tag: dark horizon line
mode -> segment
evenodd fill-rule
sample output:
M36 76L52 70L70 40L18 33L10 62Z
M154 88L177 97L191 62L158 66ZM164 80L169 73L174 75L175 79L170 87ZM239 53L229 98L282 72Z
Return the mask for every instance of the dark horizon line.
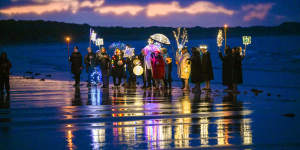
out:
M152 26L134 26L130 27L122 26L107 26L91 25L87 23L76 23L60 21L43 20L39 19L25 20L19 19L0 19L0 21L14 21L19 22L23 21L24 22L32 22L39 21L44 22L61 23L69 24L74 25L85 25L89 26L93 28L125 28L129 29L134 28L157 28L155 27L162 28L173 28L175 29L179 27L183 27L188 29L191 28L202 28L206 29L213 28L223 28L223 26L217 27L212 27L194 26L190 27L182 26L175 27L169 26L156 26L158 25ZM230 28L243 28L260 27L276 27L286 23L296 23L300 24L300 22L296 21L285 21L287 22L283 22L277 25L262 25L244 26L227 26Z

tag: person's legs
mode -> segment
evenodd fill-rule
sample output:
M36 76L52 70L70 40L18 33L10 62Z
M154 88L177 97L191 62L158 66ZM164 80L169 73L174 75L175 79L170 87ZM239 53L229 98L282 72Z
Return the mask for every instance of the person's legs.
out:
M117 86L116 80L116 76L113 76L113 80L114 86Z
M75 86L79 86L80 84L80 73L76 73L74 74L75 82Z
M117 84L119 87L122 81L122 77L119 77L118 80L118 84Z
M182 83L182 85L181 89L184 89L185 87L185 80L183 79L181 79Z
M6 93L9 94L10 92L10 88L9 77L10 76L6 77L4 82L6 90Z
M146 87L151 88L152 84L151 85L152 75L151 69L147 69L147 78L148 86Z
M210 81L205 81L206 83L206 89L209 90L210 90Z
M188 79L184 79L184 90L189 90L189 80Z
M2 77L0 77L0 94L3 95L4 91L3 93L4 87L4 78Z

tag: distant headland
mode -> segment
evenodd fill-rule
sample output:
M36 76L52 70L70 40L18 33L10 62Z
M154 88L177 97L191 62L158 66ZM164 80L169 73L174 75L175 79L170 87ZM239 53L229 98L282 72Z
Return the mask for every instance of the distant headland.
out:
M169 37L173 37L172 32L176 28L168 27L134 27L130 28L120 27L107 27L91 26L87 24L76 24L59 22L38 20L34 21L14 20L0 20L0 34L1 32L0 41L0 45L13 44L36 43L60 42L64 42L64 36L71 36L74 42L83 42L89 40L89 30L91 27L102 37L106 40L112 41L125 40L143 40L147 39L150 35L156 33L160 33L164 34ZM235 27L229 28L230 37L237 37L245 35L258 36L272 36L295 35L300 35L300 22L286 22L276 26L263 26L241 27ZM220 27L211 27L207 28L203 27L194 27L190 28L187 28L190 39L215 38Z

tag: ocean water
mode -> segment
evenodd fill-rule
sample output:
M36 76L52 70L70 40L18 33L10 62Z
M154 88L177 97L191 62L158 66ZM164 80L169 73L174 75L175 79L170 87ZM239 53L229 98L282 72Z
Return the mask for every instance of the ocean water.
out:
M245 60L243 60L244 82L244 86L265 86L300 87L300 80L297 79L300 77L300 45L296 43L300 42L300 36L281 36L279 37L252 37L252 44L247 47ZM20 45L2 46L0 51L6 51L13 64L12 73L15 75L23 75L27 71L31 71L35 73L51 74L53 79L66 80L72 80L72 76L70 73L70 68L67 60L68 56L67 48L66 44L62 42L63 43L42 44L38 43L36 44ZM221 75L222 63L218 56L216 43L216 39L212 38L213 39L208 39L190 40L186 45L190 48L202 44L206 44L211 54L215 78L211 83L221 84L222 74ZM138 41L120 41L129 44L136 49L136 54L139 54L141 49L146 45L146 40L142 40ZM79 46L80 51L84 56L87 52L85 51L89 44L85 42L81 43L70 43L70 54L72 51L72 47L76 45ZM228 38L228 43L231 47L242 46L242 38ZM176 48L175 42L171 40L172 46L167 46L169 55L174 57L173 53ZM178 80L177 76L175 63L173 61L173 74L174 80ZM115 41L105 41L105 47L108 49L109 45ZM84 80L87 78L84 70L81 78ZM94 51L98 49L96 46L92 46ZM113 51L108 50L108 51L111 56Z
M179 87L180 82L175 78L174 89L167 91L143 90L139 88L135 89L102 89L98 86L87 88L84 84L78 89L73 87L72 77L67 59L66 43L15 45L0 47L7 52L13 65L11 82L12 88L11 96L6 102L1 102L0 113L0 149L115 149L243 149L247 150L256 149L299 149L300 103L300 79L300 45L296 44L300 40L299 36L284 36L282 37L252 37L252 43L247 49L246 57L243 61L243 70L244 84L239 86L240 94L232 94L221 91L224 87L221 82L222 78L222 63L218 57L215 39L209 39L191 40L188 44L189 48L201 44L207 44L211 53L215 78L212 82L212 93L202 91L202 93L183 92ZM123 41L136 48L138 54L146 44L146 40L139 41ZM81 53L85 56L88 43L71 43L71 47L78 45ZM242 42L240 38L232 38L227 40L230 46L241 46ZM264 91L256 96L250 89L258 89ZM176 66L173 71L173 77L177 77ZM36 79L26 79L22 76L32 76ZM82 81L86 80L86 74L82 73ZM27 74L26 71L33 71L33 75ZM107 48L112 42L105 42ZM43 82L38 78L47 78ZM169 51L172 57L172 50L170 46ZM34 75L38 72L42 75ZM52 77L46 77L49 73Z

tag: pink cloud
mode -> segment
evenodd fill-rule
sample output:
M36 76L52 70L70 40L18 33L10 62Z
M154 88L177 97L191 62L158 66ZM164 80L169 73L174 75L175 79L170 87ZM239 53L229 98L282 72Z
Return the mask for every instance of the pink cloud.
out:
M129 14L133 16L135 16L140 12L144 10L144 7L136 5L124 5L120 6L107 6L95 8L94 11L101 14L111 14L120 15Z
M202 1L196 2L187 7L184 8L180 6L180 5L178 2L174 1L175 2L167 3L161 3L149 4L147 7L146 13L148 17L165 16L174 13L185 13L193 15L200 14L211 13L215 14L220 13L228 15L233 15L235 12L232 10L227 9L222 6L218 6L210 2L206 1Z
M267 4L262 4L252 5L252 4L244 6L242 8L243 11L248 11L248 13L244 16L243 20L246 21L250 21L254 19L256 19L263 20L267 15L272 7L273 7L274 3L265 3Z
M73 13L77 13L77 11L81 8L89 8L98 7L104 4L104 0L96 0L92 2L93 1L86 0L82 2L81 2L78 0L47 0L40 0L35 2L41 3L42 4L38 4L23 6L15 6L7 8L0 9L0 13L8 15L12 15L29 14L33 13L31 14L41 15L46 13L50 13L66 11L70 11Z

